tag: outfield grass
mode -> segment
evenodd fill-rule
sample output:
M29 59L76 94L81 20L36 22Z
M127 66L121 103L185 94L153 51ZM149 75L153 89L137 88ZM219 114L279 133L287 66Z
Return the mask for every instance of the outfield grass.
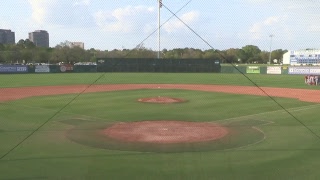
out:
M90 84L121 84L132 83L136 84L151 83L178 84L184 83L187 84L213 84L236 85L252 86L255 84L259 86L279 87L290 88L296 88L319 89L318 87L304 85L304 76L300 75L270 75L250 74L246 74L246 77L240 74L225 74L203 73L83 73L63 74L59 74L26 74L4 75L0 75L0 88L9 87L38 86L61 85Z
M280 98L275 98L286 110L281 109L276 103L267 97L183 90L142 90L106 92L83 94L61 111L76 95L64 95L40 97L34 97L0 104L0 156L7 155L0 160L0 179L154 179L211 179L317 179L320 175L317 169L320 164L319 152L320 148L320 140L309 131L302 123L316 133L320 135L319 104L303 102L294 99ZM264 136L254 143L243 140L241 145L230 149L206 150L201 149L195 152L185 151L178 153L152 152L142 152L130 150L118 150L91 146L73 141L66 136L67 132L77 127L84 132L90 130L82 127L80 122L71 119L79 119L93 123L103 123L126 122L148 120L176 120L220 123L235 128L250 127L254 126L262 131ZM126 74L106 74L97 83L119 84L124 83L183 83L251 85L248 81L239 75L225 74ZM84 84L91 83L101 75L94 74L50 74L28 75L10 75L0 76L1 87L11 87L53 85ZM284 76L250 75L250 78L262 86L290 87L295 88L319 88L304 85L302 76ZM187 99L187 103L171 104L148 104L136 102L139 97L168 96ZM32 135L11 152L10 150L32 133ZM34 133L45 121L49 121Z

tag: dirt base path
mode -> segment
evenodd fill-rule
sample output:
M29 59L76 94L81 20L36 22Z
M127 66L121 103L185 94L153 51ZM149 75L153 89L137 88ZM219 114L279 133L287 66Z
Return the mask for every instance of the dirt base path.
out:
M274 97L293 98L308 102L320 103L320 90L295 89L285 88L261 87L261 89L256 87L248 86L239 86L217 85L183 84L118 84L116 85L93 85L88 88L88 85L57 86L28 87L12 88L0 88L0 102L15 100L35 96L58 95L64 94L85 93L100 92L111 91L124 90L147 89L178 89L191 90L211 92L219 92L235 94L266 96L268 95Z

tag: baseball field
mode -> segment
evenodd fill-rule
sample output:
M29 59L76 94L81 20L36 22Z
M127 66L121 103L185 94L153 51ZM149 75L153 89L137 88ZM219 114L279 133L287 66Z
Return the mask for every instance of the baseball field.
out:
M303 76L294 75L226 74L194 73L71 73L69 74L34 74L0 75L0 179L150 179L154 180L201 179L319 179L320 151L320 86L305 86Z

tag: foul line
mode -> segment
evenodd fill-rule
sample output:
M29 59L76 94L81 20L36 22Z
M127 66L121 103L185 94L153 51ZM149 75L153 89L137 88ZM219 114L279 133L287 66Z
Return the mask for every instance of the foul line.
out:
M314 104L316 105L311 105L299 107L290 108L285 111L283 109L279 110L265 112L259 113L248 115L240 116L231 118L223 119L212 121L212 123L217 122L226 121L235 119L235 121L240 121L245 120L247 119L243 119L241 118L245 118L253 116L257 116L271 113L283 113L287 114L287 111L294 112L305 110L309 109L318 108L319 105L320 107L320 104Z

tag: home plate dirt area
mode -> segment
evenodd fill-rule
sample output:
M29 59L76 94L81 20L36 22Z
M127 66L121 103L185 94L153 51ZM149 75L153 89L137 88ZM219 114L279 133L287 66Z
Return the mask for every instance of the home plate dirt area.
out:
M109 137L120 141L129 142L154 143L160 143L164 144L171 143L185 143L198 142L211 141L216 140L223 137L228 134L227 128L211 123L190 122L178 121L144 121L140 122L117 123L108 128L104 130L104 134Z

